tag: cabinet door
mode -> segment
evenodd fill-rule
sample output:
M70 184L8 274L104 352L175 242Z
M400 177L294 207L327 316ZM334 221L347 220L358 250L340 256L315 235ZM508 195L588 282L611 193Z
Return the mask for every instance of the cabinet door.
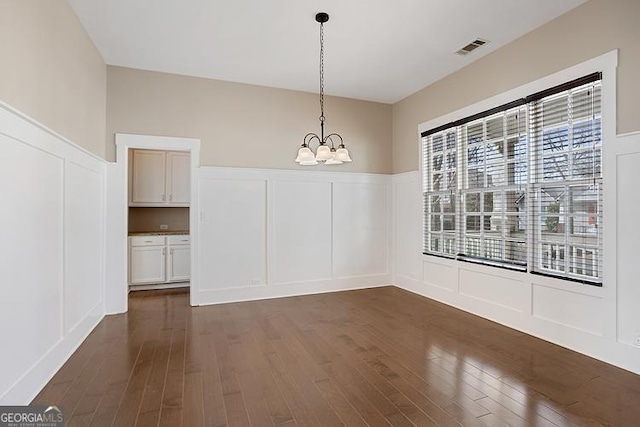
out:
M140 203L166 203L166 198L165 186L166 184L166 153L161 151L145 150L134 150L133 155L132 178L132 194L131 201L133 204Z
M129 265L130 273L130 284L164 283L166 278L165 271L166 260L165 262L165 255L166 251L165 246L142 246L138 247L131 247L130 252L130 261Z
M190 245L180 245L178 246L171 246L169 249L169 262L168 281L172 282L179 281L186 281L190 280Z
M167 182L168 202L171 204L188 204L190 201L190 154L187 152L169 152L167 155Z

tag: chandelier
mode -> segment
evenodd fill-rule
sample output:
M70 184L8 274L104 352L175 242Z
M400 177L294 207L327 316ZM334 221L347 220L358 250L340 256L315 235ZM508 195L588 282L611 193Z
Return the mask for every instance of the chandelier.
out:
M324 113L324 29L323 25L329 20L329 14L322 12L315 15L315 19L320 25L320 88L319 97L321 114L319 118L320 124L320 136L312 132L304 136L302 144L295 161L304 166L315 165L319 163L323 163L327 165L333 165L340 164L352 161L340 135L336 133L331 133L325 136L324 131L325 118ZM318 147L315 154L310 147L312 142L318 143ZM335 140L339 140L338 148L335 147Z

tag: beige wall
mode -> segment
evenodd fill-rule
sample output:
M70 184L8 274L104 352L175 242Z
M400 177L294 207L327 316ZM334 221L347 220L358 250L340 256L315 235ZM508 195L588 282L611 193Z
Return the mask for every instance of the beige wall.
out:
M200 161L202 165L215 166L290 169L301 168L293 160L305 134L309 132L319 132L319 106L317 94L278 89L207 79L108 66L107 129L107 159L115 159L114 133L128 133L199 138L202 142ZM307 170L324 170L382 173L391 173L391 105L340 98L330 97L325 99L326 130L342 134L354 162L337 166L315 166Z
M0 0L0 100L19 110L76 143L103 158L106 149L104 139L106 123L106 65L66 0Z
M591 0L585 4L447 77L393 105L393 172L398 173L418 169L418 124L430 120L556 72L615 49L619 49L617 112L617 129L619 134L640 130L640 39L640 0Z

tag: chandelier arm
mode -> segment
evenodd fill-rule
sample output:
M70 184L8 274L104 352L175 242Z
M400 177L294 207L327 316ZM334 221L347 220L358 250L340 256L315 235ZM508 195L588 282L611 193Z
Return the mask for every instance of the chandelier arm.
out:
M334 141L332 137L333 136L338 135L336 134L330 134L325 137L325 142L330 142L330 145L331 149L335 149L335 146Z
M344 144L343 139L340 134L334 133L332 133L326 136L325 140L331 140L332 146L333 149L333 139L330 137L335 137L339 138L340 142L339 148L344 148Z
M315 139L317 140L320 145L322 142L322 141L318 135L312 132L305 135L303 142L303 146L310 146L310 143Z

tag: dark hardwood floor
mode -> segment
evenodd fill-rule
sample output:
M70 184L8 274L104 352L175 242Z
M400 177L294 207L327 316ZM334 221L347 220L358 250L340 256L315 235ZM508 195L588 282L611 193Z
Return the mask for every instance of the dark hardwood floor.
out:
M33 403L63 406L70 426L307 426L322 426L533 425L540 426L589 425L640 426L640 377L622 370L480 318L393 287L192 308L184 291L132 292L128 314L106 317L36 398Z

